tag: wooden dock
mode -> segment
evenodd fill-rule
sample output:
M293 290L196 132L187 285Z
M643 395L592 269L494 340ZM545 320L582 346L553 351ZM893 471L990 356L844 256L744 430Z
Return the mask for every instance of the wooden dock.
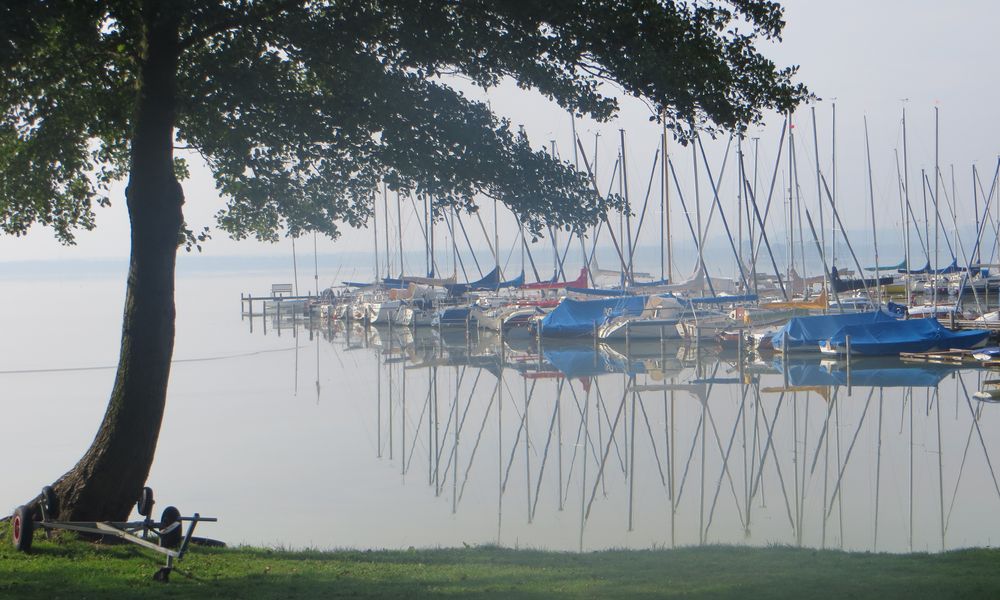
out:
M917 353L900 353L900 359L907 362L918 362L939 364L958 365L977 368L1000 368L1000 359L993 359L985 361L980 361L974 357L974 351L970 350L949 350L945 351L940 351Z

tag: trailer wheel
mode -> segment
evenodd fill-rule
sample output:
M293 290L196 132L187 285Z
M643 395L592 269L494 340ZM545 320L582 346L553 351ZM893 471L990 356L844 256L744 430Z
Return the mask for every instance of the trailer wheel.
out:
M170 548L175 548L180 545L181 537L181 529L180 512L175 506L168 506L164 510L161 516L159 542L161 547Z
M41 495L41 502L45 510L44 514L53 519L57 513L58 509L57 497L52 486L46 486L42 488Z
M153 491L150 487L144 487L140 494L136 507L138 513L142 516L147 517L151 515L153 506L155 502L154 498Z
M12 536L14 548L18 551L27 552L31 550L34 528L34 524L32 511L27 506L20 506L15 511L12 517Z

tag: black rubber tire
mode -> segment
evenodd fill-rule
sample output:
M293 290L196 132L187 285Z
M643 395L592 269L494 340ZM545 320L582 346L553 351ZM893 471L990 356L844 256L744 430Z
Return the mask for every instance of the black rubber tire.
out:
M23 552L30 552L32 545L34 529L33 513L27 506L20 506L15 511L11 520L11 529L14 548L18 551Z
M167 506L162 513L160 521L160 532L167 530L171 525L178 524L178 526L165 533L161 533L159 539L159 543L161 547L170 548L176 548L180 545L182 534L182 529L180 526L180 512L175 506Z
M55 518L58 513L58 500L56 495L52 486L46 486L42 488L41 495L41 502L45 509L45 513L51 518Z
M140 494L136 507L138 514L144 517L151 516L153 507L155 502L153 491L150 487L144 487Z

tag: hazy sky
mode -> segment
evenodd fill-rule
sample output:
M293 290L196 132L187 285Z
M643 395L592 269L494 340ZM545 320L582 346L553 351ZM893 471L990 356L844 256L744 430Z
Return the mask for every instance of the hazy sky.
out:
M995 28L1000 19L1000 4L986 1L934 2L927 0L841 1L787 0L784 43L762 49L780 65L799 64L799 76L822 100L816 104L821 167L829 179L831 147L831 101L836 98L837 124L838 195L849 227L868 227L867 179L862 119L867 115L870 129L877 219L881 227L894 227L900 221L893 150L901 147L900 113L906 97L911 189L919 194L919 168L933 169L933 107L940 108L940 159L943 175L950 185L950 167L954 165L959 202L971 216L971 166L975 161L988 188L1000 146L1000 125L996 113L1000 89L992 63L998 51ZM121 186L116 188L111 209L98 209L98 230L79 233L77 247L61 247L47 230L38 228L25 238L0 237L0 260L124 257L128 254L128 223ZM641 202L658 140L658 128L648 122L649 110L640 102L626 100L618 120L600 126L582 121L576 126L588 149L593 148L595 132L601 132L598 175L606 180L617 150L618 128L626 129L630 186L634 204ZM472 90L470 94L489 100L496 111L525 127L533 143L544 146L554 139L562 156L571 157L570 116L537 95L507 85L486 94ZM195 165L192 179L185 183L185 216L194 229L214 224L213 214L223 205L206 170ZM803 107L795 116L801 187L809 207L817 204L810 107ZM288 253L290 244L286 240L276 246L249 241L235 242L218 230L204 250L209 255ZM774 115L760 132L760 185L765 188L773 166L781 120ZM371 233L346 231L340 241L320 240L320 253L371 248ZM671 154L684 186L691 171L691 150L672 145ZM409 246L420 247L414 218L404 216ZM734 197L735 181L731 163L719 193ZM717 172L725 144L716 141L708 150ZM702 207L710 205L709 187L702 181ZM654 244L652 227L643 236L644 243Z

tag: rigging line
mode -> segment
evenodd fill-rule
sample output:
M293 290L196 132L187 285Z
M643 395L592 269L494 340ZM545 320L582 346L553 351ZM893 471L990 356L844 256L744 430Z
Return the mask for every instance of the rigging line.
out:
M760 250L760 245L764 235L764 228L763 224L766 224L770 211L774 191L782 154L786 132L788 128L788 120L786 116L783 124L773 172L764 213L762 220L758 214L758 220L761 224L759 233L762 237L759 237L752 253L752 259L756 265L756 260ZM756 193L752 194L752 196L756 202ZM745 185L749 186L749 181Z
M899 169L898 152L896 155L896 165L898 184L902 191L903 195L903 202L910 217L910 226L914 229L921 247L929 264L930 258L929 251L927 246L920 231L919 222L913 210L908 198L908 194L906 188L906 183Z
M461 230L466 243L468 247L474 263L481 279L483 277L483 273L468 235L460 214L456 212L455 216Z
M758 224L760 236L765 245L783 296L786 301L789 300L789 296L778 268L765 229L765 221L760 214L756 198L753 193L749 180L744 175L743 179L744 191L750 199L754 215ZM751 266L754 271L756 284L756 271L757 257L758 251L751 254Z
M649 199L652 191L652 185L657 172L657 168L659 160L660 150L658 146L655 152L646 192L644 197L642 210L640 216L637 226L633 245L631 246L629 256L630 262L634 257L635 251L639 242L639 235L641 232L647 212Z
M81 372L117 369L119 365L109 365L105 366L73 367L6 370L0 371L0 375L57 373L64 372ZM290 347L286 348L273 349L226 355L184 359L173 359L170 364L177 364L218 361L274 353L294 351L296 347Z
M521 242L522 246L526 253L534 275L537 281L541 281L541 279L528 244L527 243L524 234L523 226L518 219L518 224Z
M698 144L713 193L714 202L713 207L713 211L710 215L705 230L705 235L707 235L708 225L710 225L714 209L717 205L727 237L735 258L745 290L749 291L750 285L732 235L729 225L722 208L717 185L710 169L704 147L699 135L695 140ZM729 148L731 147L732 136L730 136L726 154L728 159ZM725 161L719 175L721 181L725 167Z
M977 254L981 255L981 246L982 236L985 231L986 219L983 219L976 237L976 243L972 251L971 256L975 257ZM994 194L996 179L996 174L994 180L989 196L985 198L985 202L984 213L990 217L990 210ZM964 287L966 282L966 278L964 274L957 298L961 298L961 295L964 291ZM1000 159L998 159L996 172L1000 172ZM971 268L971 259L967 264ZM978 303L978 294L977 296L977 305ZM975 287L972 288L975 292Z
M455 251L455 256L457 257L459 265L462 270L463 276L467 282L469 281L469 277L462 259L461 253L457 249L457 244L455 240L455 233L453 223L448 221L447 216L443 219L448 229L449 234L451 235L453 247ZM452 215L454 221L455 211L454 206L452 209ZM453 265L453 271L454 269L454 263Z
M414 213L419 222L422 219L415 203L414 197L411 194L409 197ZM426 247L429 243L428 234L425 227L421 227L419 228L425 243ZM435 273L441 273L436 262L436 258L432 254L431 259L431 266Z
M937 222L935 225L936 236L938 232L942 233L950 255L953 260L956 256L949 239L947 230L941 225L942 218L939 211L938 198L932 190L930 186L929 180L924 173L924 185L927 186L927 192L931 199L934 206L934 210ZM941 191L944 192L943 185Z
M728 141L720 169L718 180L721 185L725 172L732 145L733 134L731 134ZM716 207L713 203L708 218L702 232L703 239L707 234L715 214ZM704 150L702 149L703 160L706 172L711 176L711 170L707 158L704 158ZM700 145L700 137L695 137ZM721 213L721 206L720 208L720 215Z
M600 233L604 225L604 221L599 221L595 227L594 238L592 243L590 255L586 265L591 282L596 286L596 281L591 270L591 264L594 264L596 269L600 269L596 259L596 251ZM610 194L614 181L613 172L612 177L612 182L609 186L606 196ZM618 162L616 161L614 168L616 172Z
M683 212L695 245L700 249L699 238L691 221L690 216L682 190L672 162L668 159L668 166L673 177L677 194L682 206ZM698 264L695 273L699 267L703 272L713 297L717 296L716 295L710 276L704 262L703 253L699 249L698 258Z
M601 220L608 226L608 231L619 259L623 271L627 270L628 266L625 262L625 257L621 247L606 214L601 214ZM578 137L577 143L593 188L594 193L599 195L600 193L587 156L581 142Z

